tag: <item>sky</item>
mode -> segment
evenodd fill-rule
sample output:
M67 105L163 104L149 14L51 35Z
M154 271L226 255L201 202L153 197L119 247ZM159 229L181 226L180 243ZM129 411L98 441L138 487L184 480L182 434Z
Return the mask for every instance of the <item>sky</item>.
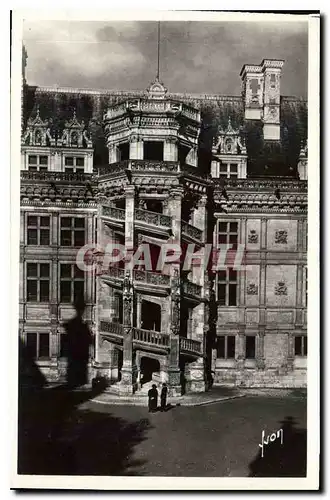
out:
M163 21L160 30L160 78L171 93L205 93L231 95L240 95L241 88L240 70L244 64L260 64L263 58L281 59L285 61L282 71L281 94L307 98L308 36L308 22L233 22ZM102 22L98 21L24 21L23 39L28 55L26 74L27 81L29 85L103 89L112 90L145 90L157 74L157 22L139 21Z

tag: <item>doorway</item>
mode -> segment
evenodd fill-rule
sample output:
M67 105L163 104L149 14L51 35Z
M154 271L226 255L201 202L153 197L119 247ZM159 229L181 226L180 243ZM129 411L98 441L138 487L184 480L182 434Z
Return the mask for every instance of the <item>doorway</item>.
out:
M143 356L141 359L140 365L141 381L141 386L148 382L152 380L153 376L153 374L157 373L158 375L160 372L160 364L158 360L149 357Z
M151 330L159 332L161 331L161 306L153 302L143 300L141 306L141 328L147 330Z

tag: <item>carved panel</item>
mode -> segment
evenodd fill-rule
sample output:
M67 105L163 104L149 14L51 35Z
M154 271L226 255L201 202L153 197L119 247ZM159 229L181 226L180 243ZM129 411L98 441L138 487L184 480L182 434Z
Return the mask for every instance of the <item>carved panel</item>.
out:
M284 281L279 281L275 286L275 295L287 295L288 291L287 290L287 286Z
M248 235L248 243L254 244L258 243L259 239L259 236L255 229L251 229Z
M275 233L275 243L278 244L287 244L288 232L285 230L277 230Z
M254 283L249 283L246 290L248 295L257 295L258 293L258 286Z

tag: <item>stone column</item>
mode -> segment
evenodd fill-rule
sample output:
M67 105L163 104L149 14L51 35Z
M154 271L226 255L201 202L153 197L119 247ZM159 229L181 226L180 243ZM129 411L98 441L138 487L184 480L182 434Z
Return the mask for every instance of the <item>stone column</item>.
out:
M237 352L238 353L237 358L237 369L240 370L244 369L245 353L245 336L243 327L239 329L238 337L238 341Z
M134 248L134 220L135 198L135 189L134 185L126 185L125 188L125 197L126 201L125 210L125 245L126 251L132 251Z
M123 284L123 358L122 375L119 390L120 395L128 395L133 394L136 387L137 371L135 362L133 362L133 340L132 317L133 295L133 286L129 271L126 271L126 273Z
M288 347L287 364L287 368L290 372L291 371L294 369L294 359L295 355L294 350L294 336L292 332L289 332L288 335Z
M164 145L164 161L178 161L178 153L177 140L178 139L169 137L165 140Z
M265 367L264 348L264 344L265 330L261 328L258 332L257 341L256 363L257 368L264 371Z
M169 302L169 309L171 312L171 319L169 323L170 333L170 342L169 365L168 371L169 377L169 389L170 395L175 396L181 395L180 369L179 365L180 343L179 339L180 329L180 309L181 295L180 272L180 264L173 263L171 266L171 294L168 298ZM168 215L172 216L172 229L174 243L181 244L181 206L183 190L180 186L173 188L167 204Z
M118 152L117 147L113 144L109 145L108 144L109 156L109 164L116 163L118 160Z
M143 142L139 136L135 134L134 134L130 136L129 155L129 159L133 160L142 159L143 159Z

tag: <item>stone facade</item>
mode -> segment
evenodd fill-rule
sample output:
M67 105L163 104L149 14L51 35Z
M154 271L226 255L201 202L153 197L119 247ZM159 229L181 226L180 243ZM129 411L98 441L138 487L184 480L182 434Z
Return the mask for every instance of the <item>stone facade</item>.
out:
M37 89L32 110L23 123L21 146L20 312L19 334L34 352L37 363L50 381L62 380L66 371L64 323L74 315L73 303L78 292L83 293L86 304L84 316L94 334L94 344L90 352L89 378L99 375L106 377L112 390L123 395L135 393L149 380L168 383L171 394L205 391L211 383L232 386L301 387L306 385L307 337L307 146L303 144L297 155L295 169L286 177L270 176L265 164L264 176L254 178L249 169L254 159L248 132L251 121L262 124L265 149L269 140L281 150L279 130L281 121L280 75L283 62L265 59L260 66L243 66L243 97L226 99L231 106L240 106L244 113L232 123L230 115L213 129L211 140L207 139L206 114L201 96L171 95L157 78L144 93L107 93L107 108L101 108L102 96L95 93L91 111L80 107L80 96L76 95L77 108L54 129L54 116L47 114L39 97L43 92L60 102L55 90ZM78 251L86 243L99 248L93 258L102 261L107 244L117 243L134 252L140 244L152 247L153 269L148 271L140 264L133 268L127 262L111 268L82 273L75 266ZM163 244L176 244L182 249L193 244L195 252L203 252L206 244L213 244L212 255L224 245L229 247L221 268L215 270L205 264L185 270L179 260L167 264L160 273L154 268ZM209 103L225 100L225 96L203 97ZM23 81L23 96L28 96L28 85Z

